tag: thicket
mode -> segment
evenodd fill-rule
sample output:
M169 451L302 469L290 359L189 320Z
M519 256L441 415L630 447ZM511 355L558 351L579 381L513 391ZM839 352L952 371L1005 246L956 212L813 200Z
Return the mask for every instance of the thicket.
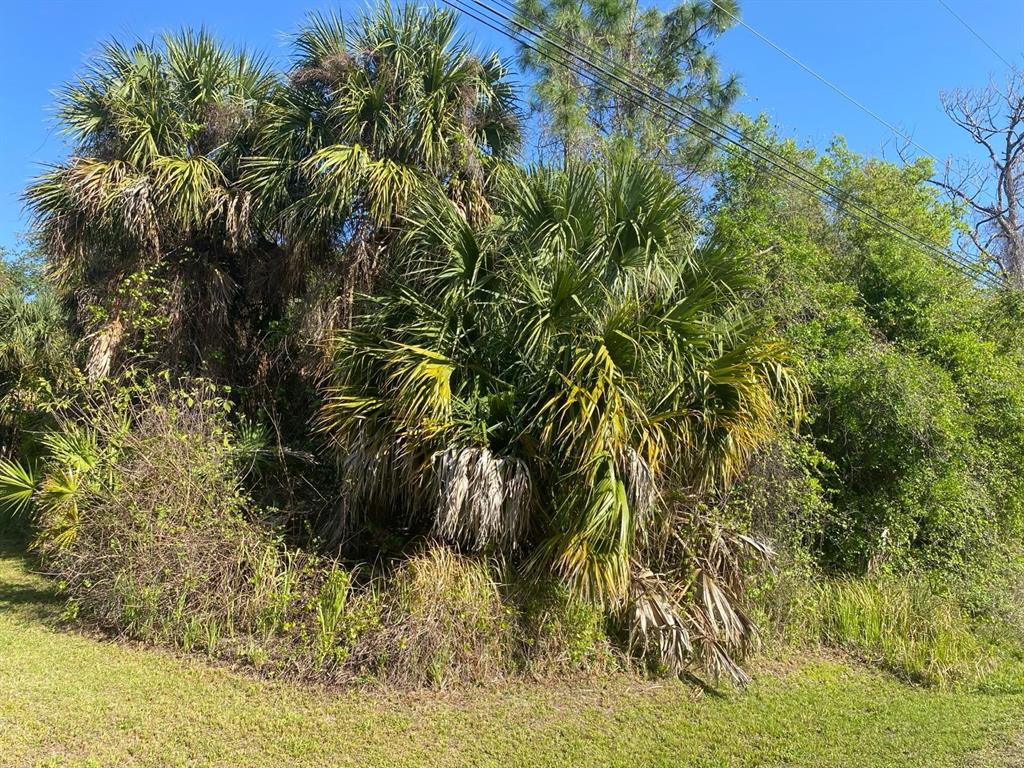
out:
M169 390L164 382L120 387L116 400L101 394L59 417L57 426L41 438L41 460L22 473L7 463L3 481L12 512L31 514L40 561L68 595L67 617L129 638L163 643L252 666L268 674L289 674L336 681L375 679L402 684L444 684L487 681L514 674L553 674L621 666L623 660L607 642L602 614L554 584L528 591L500 558L466 556L438 543L425 542L400 561L357 564L286 543L273 523L275 512L261 507L245 489L247 479L261 463L264 443L231 427L231 404L208 382L194 380Z
M313 15L296 36L288 73L192 31L128 47L113 42L59 100L73 152L26 191L46 277L33 261L5 265L0 281L0 496L7 519L29 530L42 564L64 587L69 617L117 633L251 665L272 674L433 685L621 668L746 680L742 660L763 642L828 643L922 683L976 682L1024 639L1021 463L1024 458L1024 347L1017 338L1024 308L1018 294L985 288L845 211L781 184L752 158L714 155L698 136L678 145L647 146L660 129L621 103L626 127L587 148L566 133L558 165L519 164L525 117L507 69L495 56L477 57L444 11L382 6L355 20ZM860 159L838 143L821 155L776 138L762 121L742 129L932 240L946 243L962 220L929 186L930 167ZM735 87L709 71L692 81L691 98L723 111ZM649 39L678 31L678 14L651 15L636 29L652 62L663 53ZM655 162L650 154L701 159L684 174ZM607 94L596 93L574 120L599 120ZM687 48L664 76L677 82L696 53ZM548 89L566 85L558 68L542 72ZM691 183L698 171L711 193L700 197Z
M830 211L816 197L780 187L757 165L731 157L721 162L709 214L717 238L744 255L755 277L749 299L776 320L779 331L792 345L811 390L809 413L798 439L783 439L750 466L748 476L732 490L726 504L777 543L790 572L776 580L782 595L766 596L765 610L795 620L789 631L799 635L808 604L829 622L809 634L845 647L865 647L917 679L945 678L942 659L952 647L967 660L955 675L984 664L971 632L987 637L994 621L1000 631L1019 636L1020 623L1011 605L1022 585L1020 462L1024 445L1019 295L981 290L961 273L877 231L856 214ZM928 183L932 170L927 162L904 166L859 158L838 142L821 155L775 138L762 121L745 125L752 135L829 178L846 193L903 219L935 241L946 241L959 224L958 213ZM915 637L927 638L935 626L948 629L949 637L921 643L935 658L913 663ZM805 583L837 578L824 600ZM866 639L873 632L889 635L886 641Z
M746 255L758 277L752 300L774 318L802 361L813 395L805 436L804 462L814 466L827 509L813 512L821 521L810 544L822 566L842 573L920 568L964 575L994 550L1020 540L1020 465L1024 436L1021 348L1016 330L1021 305L1016 295L980 292L962 274L901 243L885 237L855 215L832 215L815 198L778 188L756 168L739 160L724 163L714 209L716 233ZM899 216L938 242L949 238L957 215L926 183L932 172L927 162L901 167L855 157L839 143L823 157L782 144L780 148L814 166L851 195ZM762 124L749 129L770 141Z

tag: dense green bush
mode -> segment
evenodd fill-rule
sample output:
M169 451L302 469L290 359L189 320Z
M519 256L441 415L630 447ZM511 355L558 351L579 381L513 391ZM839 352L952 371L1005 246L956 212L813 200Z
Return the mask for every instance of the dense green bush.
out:
M1013 318L1015 302L973 286L967 278L850 214L830 215L818 198L774 185L754 162L731 158L723 163L713 215L717 236L739 252L748 254L756 283L748 298L772 317L798 350L814 395L805 433L821 459L808 463L808 475L821 487L818 531L806 541L820 565L845 573L925 567L957 574L975 568L998 540L1021 534L1019 463L1024 459L1024 369L1015 331L995 317ZM779 150L832 178L838 187L880 209L893 212L919 232L939 242L948 240L955 214L926 183L930 170L926 163L903 167L856 158L839 143L822 156L782 143ZM774 141L763 124L747 126L763 140Z
M724 510L776 545L775 569L756 580L753 590L760 619L774 643L823 644L841 648L912 679L932 683L973 681L985 687L991 659L1017 652L1024 623L1015 603L1024 569L1020 553L1022 486L1018 469L1024 459L1024 375L1019 338L1020 297L982 289L954 270L885 234L852 212L830 213L817 197L774 183L754 161L728 157L719 168L718 193L709 210L717 239L747 257L754 280L746 298L774 321L796 349L813 394L801 437L764 450L723 500ZM935 242L948 241L956 213L926 184L931 171L925 163L903 167L857 158L838 143L823 155L775 140L762 122L745 128L793 159L831 178L843 191L890 213Z
M139 638L164 640L189 648L213 650L239 629L274 625L280 583L297 564L281 558L278 542L254 521L239 478L248 461L247 447L234 441L225 416L226 402L206 386L165 394L156 387L116 390L114 394L97 394L60 416L58 425L39 439L44 452L40 463L22 472L21 505L31 520L45 567L59 578L73 612L98 625ZM18 478L9 464L0 480L10 503Z

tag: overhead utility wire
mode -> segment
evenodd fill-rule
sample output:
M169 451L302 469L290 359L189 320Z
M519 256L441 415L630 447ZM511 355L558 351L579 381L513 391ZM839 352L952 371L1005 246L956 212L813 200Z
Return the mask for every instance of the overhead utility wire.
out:
M931 250L936 255L959 266L970 277L989 282L1001 279L994 274L983 269L978 264L962 260L959 256L948 251L944 251L934 244L921 238L913 233L899 228L890 221L881 220L885 215L876 209L864 210L872 207L863 201L853 197L828 180L816 175L766 146L751 139L748 139L770 154L782 159L782 164L771 158L767 158L742 144L744 137L742 133L733 127L714 118L707 118L721 126L726 130L740 137L740 141L736 141L726 136L722 136L721 132L714 129L692 116L692 111L698 111L688 105L682 105L691 110L691 114L682 116L692 123L698 124L723 139L730 142L745 152L775 165L791 176L807 185L814 186L814 191L826 194L827 200L835 204L843 204L856 209L863 214L920 245ZM622 96L631 102L650 111L657 116L664 117L653 110L646 101L637 103L633 94L625 94L613 88L606 82L598 78L589 71L570 67L572 71L584 77L595 84L610 90ZM581 56L574 51L568 51L562 46L555 44L559 48L574 57L587 62L590 67L610 74L620 82L624 82L621 78L594 65L592 61ZM515 36L514 39L550 59L566 65L562 60L558 59ZM460 5L460 9L495 30L504 34L510 34L507 30L495 26L469 11L465 11ZM789 165L797 169L811 178L832 187L831 191L823 189L815 182L802 177L793 172ZM678 107L657 99L650 94L646 93L647 98L660 101L666 107L681 114ZM522 28L527 29L517 22L511 21L508 17L489 9L493 13ZM656 90L660 90L667 98L678 100L674 97L656 86L652 86ZM546 42L551 42L533 30L528 30L536 37L540 37ZM729 146L721 146L725 151L736 152ZM636 86L627 84L631 89L638 90ZM781 179L791 184L790 179ZM598 57L608 60L598 53ZM475 5L484 5L477 1ZM856 204L851 204L851 200L855 200ZM983 274L987 278L980 278Z
M740 131L721 121L703 114L689 105L681 104L692 113L683 115L679 107L640 89L634 84L628 83L613 72L609 72L575 50L569 50L563 45L553 43L543 35L477 0L472 0L474 4L503 20L510 26L514 25L584 63L588 67L610 76L633 91L640 91L650 100L656 100L663 106L681 115L690 122L697 124L747 153L773 164L788 175L797 178L805 184L814 186L816 191L823 193L835 204L851 207L880 224L931 251L934 255L958 265L968 276L989 283L1001 280L999 276L923 238L916 233L902 228L890 220L878 209L846 192L830 181L806 169L765 145L743 135ZM632 94L625 94L610 87L608 83L596 76L589 70L580 70L523 40L508 29L497 27L462 6L458 8L493 29L509 36L545 57L570 68L596 85L612 90L637 105ZM694 112L739 137L739 142L727 136L693 116ZM757 145L767 153L781 159L781 163L754 151L743 143L744 139ZM678 102L678 98L655 85L649 85L666 98ZM651 108L647 101L642 101L637 104L655 115L664 118ZM517 15L522 15L506 1L504 5ZM597 57L608 63L608 58L598 52ZM727 151L735 153L730 146L721 146ZM800 171L803 176L794 173L790 166ZM541 27L545 26L533 18L533 23ZM824 184L832 189L823 189L819 184ZM573 44L554 33L569 45ZM618 68L617 64L611 63L612 68ZM466 0L458 0L464 4Z
M937 162L941 162L935 155L901 130L834 83L797 58L765 35L714 0L709 0L710 3L743 27L812 76L819 80L836 93L854 105L895 134L920 150L926 155Z
M1013 70L1014 66L1005 58L983 37L969 24L959 15L943 0L937 0L944 8L981 42L997 57L1005 63L1009 67Z
M751 25L732 13L715 0L709 0L710 3L764 42L851 103L888 129L895 135L915 147L938 164L942 165L944 161L914 139L834 83L797 58ZM977 186L975 191L980 192L981 188Z
M814 186L838 203L849 205L851 200L855 203L854 207L884 225L893 228L900 226L881 211L867 202L848 193L830 180L811 171L755 138L746 136L737 128L682 101L675 95L641 75L639 79L650 90L641 92L649 99L654 99L650 91L658 93L662 98L656 100L680 115L680 106L689 112L682 117L709 130L709 126L693 117L695 113L704 120L715 124L735 138L721 137L749 154L752 150L742 142L754 144L761 152L769 155L768 161L793 176L792 167L800 172L803 181ZM576 50L567 50L565 46L577 46L616 70L622 71L620 65L611 61L606 55L582 43L570 41L538 20L521 13L509 0L494 0L515 15L523 18L562 41L558 48L592 67L593 63L589 58L580 56ZM947 260L951 260L974 272L982 271L981 267L910 230L901 228L896 231ZM476 5L486 8L496 15L550 44L545 35L528 28L477 0L473 0ZM610 74L631 89L640 90L636 85L626 82L614 72ZM607 87L606 83L598 81L599 85ZM761 159L766 159L762 155L753 153ZM997 275L990 273L993 278L999 279ZM636 78L634 73L626 76ZM608 71L598 67L603 73Z
M546 38L541 34L478 0L472 0L476 5L505 22L502 26L489 16L484 18L467 6L465 0L445 0L446 4L468 15L488 27L511 38L548 59L564 66L593 83L608 89L664 119L648 102L654 101L742 151L774 166L800 183L803 191L810 187L823 194L835 204L845 205L948 261L953 262L973 278L988 285L994 285L1000 278L976 264L962 260L956 255L885 219L884 214L857 200L827 180L817 176L797 164L793 164L801 173L796 173L789 166L791 161L784 157L782 162L761 154L691 114L686 114L676 106L626 81L580 54ZM538 47L514 31L516 26L534 38L538 38L584 64L584 68L577 67ZM630 93L622 93L590 70L603 73L629 89ZM729 131L742 136L735 128L716 120ZM647 98L636 102L635 91ZM733 146L720 146L725 150L735 154ZM659 90L669 98L677 100L674 96ZM772 150L764 145L760 145L771 154ZM822 188L822 182L833 189ZM694 111L688 104L683 106ZM791 184L791 179L782 179ZM687 128L676 123L677 127Z

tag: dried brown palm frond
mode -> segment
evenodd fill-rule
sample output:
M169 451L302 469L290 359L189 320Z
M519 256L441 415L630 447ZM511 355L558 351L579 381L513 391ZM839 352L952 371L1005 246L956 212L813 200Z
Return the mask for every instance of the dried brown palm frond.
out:
M229 248L238 253L253 242L253 233L251 224L252 206L252 194L246 191L223 195L219 201L219 215L223 220Z
M291 84L295 86L317 86L332 90L344 86L346 79L358 67L359 63L356 58L344 51L336 51L322 58L318 64L300 67L293 70L289 77Z
M653 647L657 649L661 661L669 671L677 675L685 672L690 662L693 650L684 610L680 607L678 599L672 595L671 586L647 568L639 567L633 571L628 591L625 612L631 647L635 650Z
M656 551L647 554L662 567L659 576L641 566L634 566L625 616L634 647L654 651L665 668L676 674L689 669L701 670L715 680L725 678L740 686L749 683L749 676L741 665L742 660L759 647L757 625L745 609L747 576L750 565L767 563L773 552L766 544L690 510L678 510L667 518L667 538ZM682 627L686 641L674 639Z
M327 520L322 533L329 546L338 546L358 532L369 518L406 528L415 516L433 503L430 456L422 452L406 438L384 439L369 433L361 433L340 447L337 460L342 485L333 515Z
M720 581L722 574L715 574L703 569L698 573L694 587L693 601L688 612L695 648L695 655L703 668L714 678L728 677L734 684L743 685L749 682L749 676L738 663L759 646L759 637L756 626L751 618L740 606L739 597L726 581Z
M87 378L91 381L96 381L109 375L124 332L124 327L119 318L115 316L95 334L92 338L86 360L85 371Z
M130 185L126 185L119 191L121 216L126 227L135 234L143 246L154 259L159 259L161 254L161 243L158 223L159 217L154 203L151 185L146 178L135 178Z
M629 506L636 518L640 530L647 530L646 522L658 497L658 489L656 477L648 462L633 448L629 446L619 459L617 469L624 482Z
M205 104L202 109L202 127L194 138L198 151L204 154L210 153L235 137L248 121L248 116L244 106L237 102L227 101Z
M532 484L527 464L520 459L499 457L486 448L465 447L445 449L434 456L434 480L437 502L433 531L439 537L480 549L493 545L506 550L516 546L527 529L532 498Z

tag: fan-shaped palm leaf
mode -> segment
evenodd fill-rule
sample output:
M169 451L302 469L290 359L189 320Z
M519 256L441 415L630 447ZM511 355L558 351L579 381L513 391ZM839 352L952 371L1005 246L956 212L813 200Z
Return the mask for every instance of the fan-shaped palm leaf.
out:
M341 335L329 372L321 426L341 445L347 471L376 476L386 466L394 487L411 488L418 482L434 490L405 496L401 520L428 519L433 533L472 546L523 546L528 571L557 574L578 593L609 606L622 606L629 596L634 561L673 513L660 499L664 487L707 488L729 481L780 422L800 415L802 388L769 330L741 310L742 273L713 245L694 251L685 199L659 170L624 156L605 168L536 169L501 188L499 217L484 225L469 221L456 205L442 196L425 196L414 205L391 274L392 288L365 305L352 330ZM712 583L701 582L707 633L686 624L692 640L735 626L738 620ZM529 478L528 514L504 511L505 466ZM362 506L387 521L390 509L353 496L349 508ZM690 648L681 636L666 643ZM357 455L371 462L361 470Z

